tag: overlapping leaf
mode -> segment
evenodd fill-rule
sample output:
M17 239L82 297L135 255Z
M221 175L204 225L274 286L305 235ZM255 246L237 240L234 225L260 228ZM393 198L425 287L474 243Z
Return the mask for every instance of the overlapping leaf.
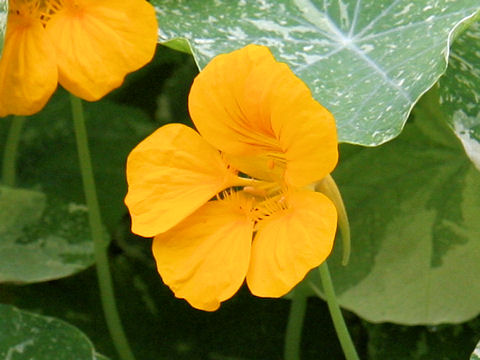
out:
M288 63L294 72L304 80L312 90L316 99L332 111L336 118L341 141L369 145L378 145L398 135L413 105L421 94L433 85L446 68L446 57L452 32L461 22L475 14L480 7L477 0L450 1L446 0L385 0L381 1L373 0L255 0L249 1L207 0L199 2L184 0L152 0L157 12L160 28L159 40L163 42L182 37L188 41L199 67L203 67L214 55L231 51L252 42L269 46L278 59Z
M90 340L78 329L60 320L54 318L42 316L27 312L22 311L12 306L0 304L0 344L0 358L8 360L19 359L54 360L69 360L73 359L82 360L103 360L107 358L96 353Z
M88 227L87 210L85 205L73 203L63 203L51 197L49 198L42 192L4 187L0 187L0 282L27 283L56 279L70 275L89 267L94 263L93 246Z
M457 323L473 318L480 313L480 286L473 275L480 272L480 243L478 239L480 228L478 217L480 210L480 174L466 156L458 141L445 124L421 110L422 103L415 113L414 124L409 124L399 138L379 148L372 149L343 149L344 159L335 174L343 193L350 216L352 228L352 255L350 263L346 268L340 265L339 253L331 258L333 278L338 292L340 304L366 319L374 322L387 321L405 324L424 324ZM348 156L348 150L354 153Z
M456 134L461 140L467 154L480 172L480 22L475 22L456 40L452 49L450 57L450 63L446 73L440 80L440 99L442 106L441 108L449 124L454 130Z

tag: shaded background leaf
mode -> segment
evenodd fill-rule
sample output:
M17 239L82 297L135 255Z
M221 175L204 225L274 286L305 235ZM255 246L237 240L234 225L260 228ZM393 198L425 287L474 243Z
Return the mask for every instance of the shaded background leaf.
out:
M83 192L68 95L63 90L58 92L43 111L29 118L24 127L18 162L18 175L20 184L25 187L38 188L48 194L55 194L67 202L84 202ZM130 150L142 139L155 129L153 122L149 121L144 112L137 109L103 100L102 102L84 104L95 176L102 209L102 215L106 226L112 231L126 211L122 201L126 191L126 183L124 171L127 156Z
M55 318L42 316L20 310L12 306L0 304L0 327L2 330L0 333L0 358L8 360L21 360L25 359L48 360L70 360L74 359L79 360L88 360L105 359L105 357L98 358L91 342L82 332L73 326Z
M185 38L190 44L193 55L200 68L206 65L211 58L220 53L229 52L250 43L255 43L269 46L279 61L287 62L294 72L306 82L313 92L315 98L332 111L336 118L340 141L368 145L377 145L387 141L399 134L413 105L422 94L434 84L446 68L446 58L452 31L462 22L473 16L480 8L477 0L450 1L446 0L382 0L340 0L336 1L320 0L257 0L247 1L207 0L200 2L184 0L153 0L160 26L159 42L165 42L177 38Z
M87 209L84 205L71 202L67 204L52 197L48 197L42 192L0 186L0 282L29 283L50 280L72 275L94 264L93 245L88 226Z
M480 244L478 240L480 225L478 218L480 211L480 174L466 156L458 140L446 125L424 110L422 101L417 106L413 122L407 126L399 138L379 148L369 149L345 145L342 149L343 159L334 174L343 194L350 216L352 231L352 256L348 267L341 266L338 251L331 256L332 273L341 305L372 322L388 321L403 324L424 324L457 323L471 319L480 313L480 285L475 279L475 274L480 273Z

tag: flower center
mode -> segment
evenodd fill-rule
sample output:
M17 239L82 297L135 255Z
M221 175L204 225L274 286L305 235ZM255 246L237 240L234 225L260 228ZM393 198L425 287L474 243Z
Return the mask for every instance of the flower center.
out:
M27 20L27 21L31 20L38 19L40 13L40 9L41 5L39 0L9 0L9 16L15 16L21 19Z
M63 8L63 0L9 0L9 16L15 16L19 22L24 22L25 24L29 24L33 21L40 20L43 26L45 26L52 16Z

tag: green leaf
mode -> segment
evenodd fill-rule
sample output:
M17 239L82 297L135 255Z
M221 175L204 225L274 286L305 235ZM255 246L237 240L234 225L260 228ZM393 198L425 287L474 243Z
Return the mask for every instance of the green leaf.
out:
M80 360L98 360L106 358L95 353L93 346L89 339L79 330L73 326L60 320L23 311L11 306L0 304L0 327L2 330L0 333L0 358L8 360L21 360L26 359L45 360L69 360L73 359Z
M479 342L473 352L470 358L470 360L480 360L480 342Z
M451 1L447 0L343 0L334 1L306 0L257 0L247 1L211 0L198 1L178 0L153 0L157 13L160 29L159 42L167 42L176 38L184 38L188 40L197 64L202 68L217 54L229 52L252 42L269 46L278 60L288 63L294 72L306 82L313 92L315 98L332 111L336 117L340 141L367 145L377 145L387 141L400 133L413 105L421 95L434 84L446 68L446 58L453 29L479 10L478 0Z
M85 205L77 204L73 202L63 203L52 197L48 197L42 192L0 186L0 260L0 282L29 283L56 279L74 274L94 264L93 249L93 243L90 237L88 225L87 212Z
M6 26L8 10L8 0L0 0L0 56L1 56L3 49L5 34L6 30Z
M480 170L480 50L480 22L477 21L468 29L457 38L452 48L450 56L450 63L446 73L440 80L440 88L439 92L441 105L443 111L447 117L447 121L461 141L467 154L478 169Z
M472 279L472 274L480 273L480 243L478 239L480 232L480 174L465 155L461 145L445 124L420 111L423 105L419 103L413 124L408 124L399 138L379 148L363 149L347 146L342 147L343 159L334 175L343 194L351 222L352 236L352 257L347 267L340 266L340 251L335 251L329 261L340 304L371 322L387 321L404 324L431 324L464 322L480 313L480 284Z

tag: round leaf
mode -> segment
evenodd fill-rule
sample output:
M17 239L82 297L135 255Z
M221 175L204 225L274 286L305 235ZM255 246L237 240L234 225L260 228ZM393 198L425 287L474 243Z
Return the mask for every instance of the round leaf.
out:
M404 324L431 324L464 322L480 313L480 285L474 278L480 271L480 243L478 239L480 228L478 217L480 210L480 175L465 155L462 148L447 126L433 118L422 117L418 112L414 124L409 124L398 139L379 148L359 150L343 147L344 158L334 175L342 191L351 222L352 234L352 256L348 266L342 266L339 251L335 251L330 261L335 285L342 306L373 322L387 321ZM349 157L348 150L353 152Z
M0 186L0 282L28 283L51 280L71 275L94 264L93 243L90 237L86 206L77 204L73 202L66 204L47 196L41 192Z
M0 358L11 360L31 359L40 360L69 360L73 359L82 360L98 360L106 358L96 353L91 342L83 333L73 326L57 319L22 311L12 306L0 304L0 327L2 330L0 333Z
M207 0L198 2L183 0L153 0L160 26L159 42L167 42L177 38L185 38L189 43L197 64L202 68L217 54L228 52L251 43L255 43L269 46L278 60L288 63L294 72L306 82L313 92L315 98L333 113L337 121L340 141L368 145L377 145L387 141L400 133L413 105L422 94L435 83L446 68L446 58L453 29L479 10L478 0L451 1L447 0L346 0L332 1L310 0L255 0L249 1Z

